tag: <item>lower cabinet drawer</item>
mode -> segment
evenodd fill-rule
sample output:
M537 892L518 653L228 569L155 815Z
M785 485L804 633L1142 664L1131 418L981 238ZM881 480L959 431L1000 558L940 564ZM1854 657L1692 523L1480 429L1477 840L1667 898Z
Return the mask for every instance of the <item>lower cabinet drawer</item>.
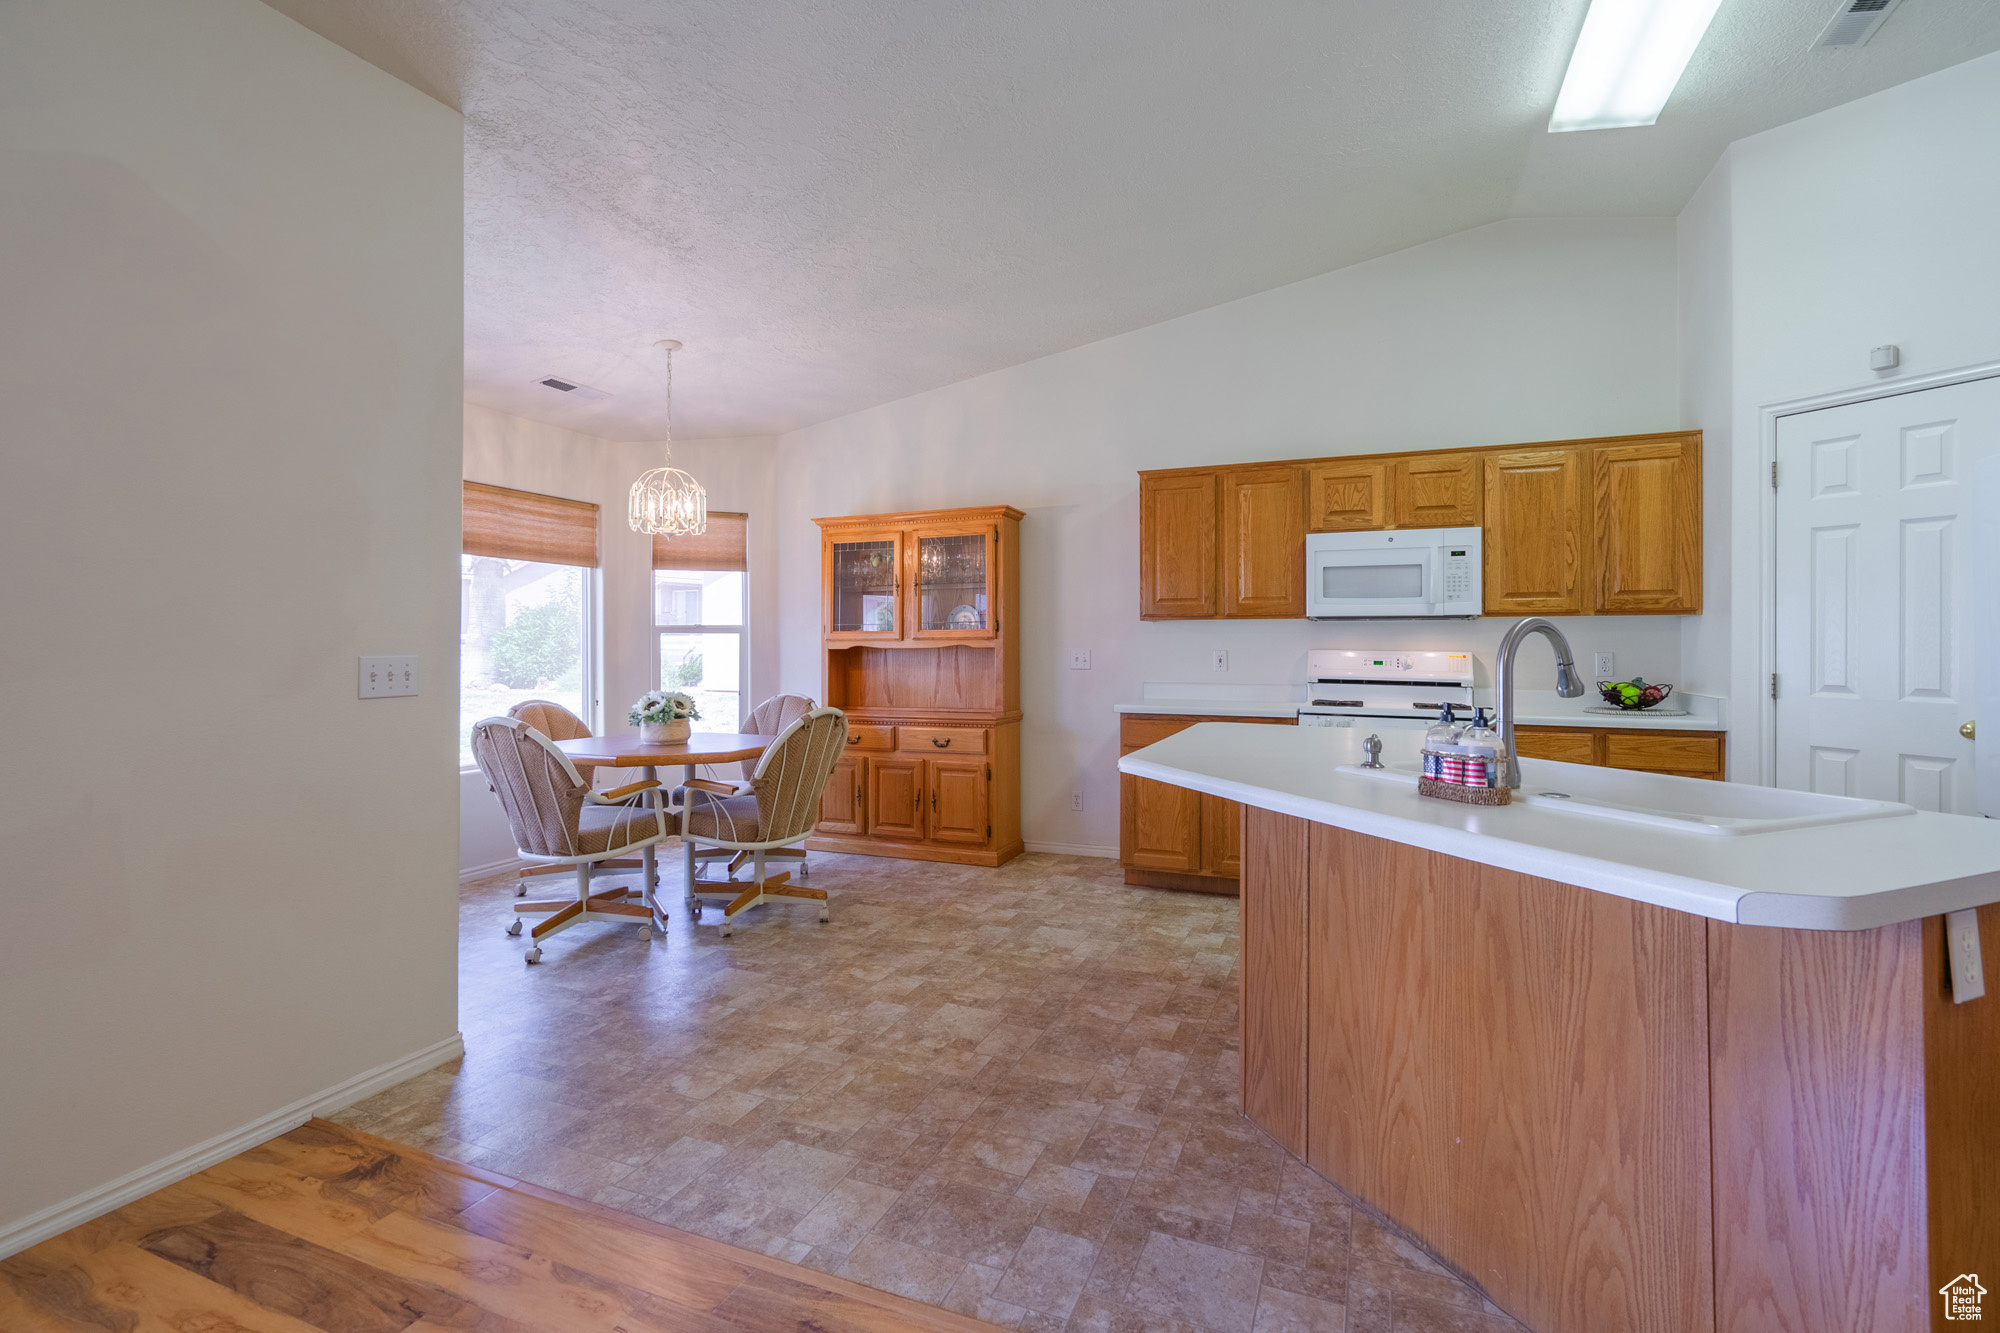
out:
M849 723L847 743L850 750L873 751L886 751L896 749L897 728L893 726Z
M1721 775L1721 741L1713 736L1611 732L1605 736L1605 765L1611 767L1690 775Z
M1514 733L1517 756L1589 765L1596 763L1595 745L1596 733L1586 730L1532 730L1521 728Z
M898 749L907 752L965 754L984 754L987 747L987 733L986 729L957 727L929 728L904 726L896 728Z

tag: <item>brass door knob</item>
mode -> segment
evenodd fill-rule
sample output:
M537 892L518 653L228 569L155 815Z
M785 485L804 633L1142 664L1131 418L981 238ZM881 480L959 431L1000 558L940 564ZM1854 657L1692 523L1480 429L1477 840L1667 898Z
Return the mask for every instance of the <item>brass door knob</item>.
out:
M1974 720L1969 720L1961 724L1958 730L1961 736L1969 740L1975 739L1976 724Z

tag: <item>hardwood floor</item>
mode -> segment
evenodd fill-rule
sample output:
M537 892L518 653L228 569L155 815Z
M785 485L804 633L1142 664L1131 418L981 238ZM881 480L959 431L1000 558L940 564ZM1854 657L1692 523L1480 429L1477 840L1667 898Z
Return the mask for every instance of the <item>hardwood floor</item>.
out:
M457 1164L318 1119L299 1129L0 1262L0 1327L11 1333L84 1330L191 1333L419 1333L441 1329L731 1333L973 1333L993 1326L482 1170Z

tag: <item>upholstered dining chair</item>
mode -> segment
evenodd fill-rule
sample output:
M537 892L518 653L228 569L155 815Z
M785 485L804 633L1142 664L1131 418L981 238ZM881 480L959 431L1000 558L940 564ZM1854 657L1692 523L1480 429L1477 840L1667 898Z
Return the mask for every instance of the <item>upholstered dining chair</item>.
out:
M810 697L788 694L781 694L762 701L743 722L743 734L776 736L795 721L811 712L817 705ZM704 774L713 781L733 787L737 796L751 793L751 779L758 761L753 759L739 762L740 777L734 779L710 773ZM767 860L796 861L801 878L809 876L807 853L803 847L774 848L766 853ZM710 850L704 858L730 858L729 870L732 875L750 860L750 853L739 853L733 856L719 850ZM684 805L684 794L676 791L670 803L675 809Z
M508 710L507 717L524 722L552 740L558 741L592 737L593 732L587 723L562 705L549 700L533 699L518 702ZM567 871L565 866L525 865L519 869L516 896L525 896L529 879ZM573 764L587 786L597 787L597 765ZM638 866L636 859L615 862L615 869L632 869Z
M489 717L473 725L473 757L506 812L519 857L534 866L574 870L576 885L574 900L517 902L509 936L521 934L524 914L546 914L532 929L526 962L540 962L542 940L584 921L639 922L637 934L643 939L667 928L667 918L656 902L655 845L678 831L678 818L660 800L660 784L651 778L605 793L594 792L576 767L546 735L518 718ZM633 865L640 869L640 888L614 887L592 892L592 877L623 874Z
M684 783L680 826L686 861L687 906L692 920L699 922L707 900L723 899L721 933L728 937L741 914L774 898L816 900L822 923L831 920L826 891L790 884L790 872L767 875L767 862L773 852L794 848L810 835L817 821L823 789L846 747L847 725L844 712L819 707L790 722L758 759L744 793L734 784L699 778ZM723 880L699 880L697 866L701 852L712 848L738 852ZM752 870L749 882L737 881L734 872L747 855Z

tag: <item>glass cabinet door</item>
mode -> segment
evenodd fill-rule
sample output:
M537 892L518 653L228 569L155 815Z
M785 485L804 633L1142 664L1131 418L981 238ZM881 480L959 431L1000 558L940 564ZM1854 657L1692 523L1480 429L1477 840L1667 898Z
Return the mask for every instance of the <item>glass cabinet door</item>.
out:
M994 579L996 556L993 531L918 533L913 602L914 629L917 637L989 638L995 635Z
M830 578L828 584L827 632L852 637L899 637L902 631L898 593L901 543L895 535L859 537L830 543Z

